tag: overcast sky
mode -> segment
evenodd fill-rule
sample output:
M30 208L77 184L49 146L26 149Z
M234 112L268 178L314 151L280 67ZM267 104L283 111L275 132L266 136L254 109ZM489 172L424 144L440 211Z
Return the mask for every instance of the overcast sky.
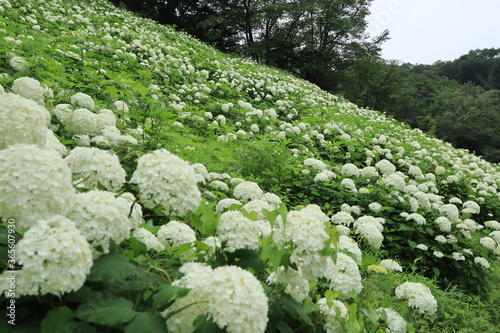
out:
M389 29L390 39L382 45L382 58L387 59L399 60L415 64L431 64L439 60L453 60L473 49L493 48L500 48L500 0L374 0L371 9L371 15L367 18L370 23L369 30L372 36L379 34L385 29Z

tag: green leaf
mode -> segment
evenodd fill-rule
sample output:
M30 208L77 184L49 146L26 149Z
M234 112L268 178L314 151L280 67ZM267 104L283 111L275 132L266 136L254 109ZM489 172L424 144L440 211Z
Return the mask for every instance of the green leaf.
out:
M171 285L162 285L153 296L153 307L156 309L160 309L164 307L172 301L177 298L181 298L187 295L190 289Z
M209 319L208 315L198 315L194 321L195 331L193 332L198 333L222 333L226 331L218 327L218 325L211 320Z
M135 265L133 265L125 255L116 253L110 253L100 257L96 260L95 260L90 273L87 278L88 281L92 281L113 282L124 279L136 272L140 272Z
M311 320L305 311L301 304L300 304L291 296L287 294L285 294L281 297L280 302L281 304L286 311L294 317L300 320L301 320L308 325L312 327L314 326Z
M72 310L66 306L64 306L52 310L47 313L41 324L41 333L69 332L74 325L74 322L72 321L74 314Z
M137 312L133 310L133 303L130 301L124 298L111 295L107 295L94 299L90 300L79 307L76 313L76 317L81 320L103 325L109 326L126 323L132 320L137 314Z
M163 333L167 331L166 324L165 320L157 313L154 315L147 313L142 312L137 314L131 322L125 326L124 331L126 333L146 332L149 333Z

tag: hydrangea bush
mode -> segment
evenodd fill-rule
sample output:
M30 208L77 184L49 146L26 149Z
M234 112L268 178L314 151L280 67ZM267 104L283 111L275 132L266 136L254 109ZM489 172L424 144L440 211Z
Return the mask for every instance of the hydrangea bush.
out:
M69 331L226 332L394 332L438 330L447 319L450 332L469 324L444 295L451 289L488 303L489 291L496 290L500 244L500 168L476 156L412 129L376 111L364 109L283 72L256 65L248 60L226 56L180 32L134 16L103 1L0 0L0 119L0 256L2 305L10 300L8 274L16 274L19 324L44 332ZM0 331L12 329L2 321ZM8 256L15 244L17 257Z

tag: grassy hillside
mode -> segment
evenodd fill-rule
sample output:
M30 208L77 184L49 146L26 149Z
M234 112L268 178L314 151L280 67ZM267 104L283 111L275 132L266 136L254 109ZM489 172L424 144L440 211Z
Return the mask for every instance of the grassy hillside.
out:
M1 302L8 319L0 323L1 332L317 332L498 332L500 321L500 228L499 167L374 111L364 109L283 72L220 53L186 35L120 10L103 1L0 0L0 238Z

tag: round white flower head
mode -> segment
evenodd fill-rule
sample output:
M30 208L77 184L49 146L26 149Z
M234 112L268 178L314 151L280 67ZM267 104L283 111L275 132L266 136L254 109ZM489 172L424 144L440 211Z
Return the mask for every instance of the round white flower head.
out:
M73 111L70 118L68 118L65 124L66 129L73 134L81 134L94 135L99 134L97 131L97 123L96 114L84 108L80 108Z
M315 176L314 181L315 182L325 182L334 177L335 177L335 173L329 170L322 170Z
M186 288L190 288L187 296L176 299L174 303L160 314L166 319L167 328L169 332L178 333L191 333L195 331L193 323L197 316L206 314L209 310L208 297L206 291L206 286L209 282L209 278L213 273L212 269L208 266L204 264L195 262L186 263L178 270L185 275L182 278L173 282L172 285Z
M428 250L428 246L427 246L424 244L421 243L417 245L416 248L421 250L426 251Z
M372 177L378 177L379 175L379 174L375 167L369 166L367 166L360 170L360 175L364 178L368 179Z
M497 245L494 239L490 237L482 237L480 240L480 244L484 247L488 249L493 250L497 247Z
M380 248L382 244L383 240L383 233L382 235L383 227L382 222L384 221L383 218L378 218L370 216L362 216L357 219L354 223L353 227L356 234L361 234L362 237L368 241L368 243L376 248Z
M342 178L341 185L344 187L354 193L357 193L357 189L355 184L352 179L348 178L344 178L343 180Z
M436 166L434 173L439 176L440 175L444 174L446 171L446 169L444 167L440 166Z
M313 210L302 209L301 211L290 211L287 216L286 223L282 232L282 236L278 235L278 239L282 237L284 241L291 241L295 246L295 253L308 252L314 252L321 251L324 247L324 243L329 237L325 230L325 221L328 221L328 217L321 212L325 217L318 216ZM279 216L276 221L281 221L280 216ZM279 232L276 227L274 232Z
M194 163L196 164L192 164L191 167L195 173L195 174L200 175L205 179L207 180L211 180L211 178L209 175L208 171L204 165L200 163Z
M0 149L3 149L13 144L35 144L42 148L46 145L47 135L47 117L51 117L46 109L33 101L11 93L0 94Z
M385 311L387 318L387 324L388 326L385 331L387 332L396 333L406 333L407 331L407 323L403 317L401 315L391 308L381 308L376 311L380 313L384 311Z
M271 211L272 209L271 205L266 202L266 201L258 199L254 199L246 203L242 208L243 209L247 212L256 212L257 214L257 218L261 220L263 220L266 218L262 211L264 209Z
M84 93L79 92L79 93L74 94L71 98L71 104L75 106L76 107L83 108L91 110L93 110L95 105L93 100L92 97Z
M350 292L354 291L357 293L361 292L362 288L361 277L357 263L349 256L340 252L337 255L337 259L335 263L328 256L328 263L324 277L330 282L330 288L336 291L340 291L342 295L347 297Z
M382 210L382 205L380 203L376 202L373 202L369 204L369 206L370 210L371 210L376 213L380 212L381 208Z
M451 230L452 225L451 221L447 218L443 216L439 216L441 217L436 218L435 223L438 224L440 230L444 232L450 232Z
M60 215L54 215L45 220L41 220L30 228L18 243L16 249L16 254L19 262L23 267L16 275L16 297L23 295L31 295L35 296L49 294L59 295L77 290L83 285L93 263L90 245L75 226L73 222ZM3 275L1 281L8 281Z
M33 100L39 105L43 106L45 104L44 97L45 89L41 86L39 81L35 79L28 77L22 77L15 80L12 87L12 92L27 99Z
M457 222L460 220L459 216L459 212L458 207L453 204L443 204L439 209L439 210L441 214L445 214L448 219L452 222Z
M255 199L259 199L263 196L263 192L259 185L257 183L249 181L245 181L245 182L240 183L234 188L233 193L234 197L241 200L248 201Z
M397 173L393 173L383 178L383 183L387 186L391 186L395 188L397 190L402 192L404 191L406 187L406 183L404 179L400 177Z
M144 228L138 228L134 230L133 235L136 239L145 244L148 250L152 249L159 252L164 250L165 249L165 245L159 241L157 237L148 230Z
M387 270L394 271L402 272L402 267L395 261L391 259L383 259L385 260L381 260L380 265L386 268Z
M400 298L404 298L408 300L409 306L417 309L421 313L425 313L434 314L437 310L437 302L433 295L428 287L420 283L409 282L407 281L400 285L395 289L395 293L396 297Z
M500 231L500 223L497 221L492 220L484 222L484 225L489 228L499 231Z
M349 237L345 235L340 235L338 243L338 249L340 250L344 250L352 254L353 255L355 260L358 265L361 265L362 259L362 252L359 247L357 243L354 240Z
M349 212L343 211L338 212L332 216L331 221L335 224L340 224L349 227L354 221L354 219Z
M308 295L310 289L309 282L303 275L301 271L296 270L290 267L286 268L281 265L275 272L271 273L267 279L267 283L282 283L286 284L285 292L294 298L298 302L302 302Z
M129 220L131 224L131 228L134 229L138 228L141 223L143 223L143 214L141 205L137 201L134 195L128 192L124 192L120 197L116 198L123 203L123 207L126 208L127 213Z
M225 199L221 199L216 206L216 211L218 212L222 212L228 209L233 205L236 205L241 206L242 204L241 202L235 199L229 198L223 198Z
M114 104L118 111L125 112L126 114L129 110L129 108L128 105L124 102L119 100L114 103Z
M226 251L233 252L239 249L250 249L255 250L260 247L259 237L261 236L262 232L257 221L253 221L244 216L240 211L227 211L220 216L219 222L217 228L218 236L222 242L226 242Z
M310 166L318 170L325 170L327 169L327 165L323 162L319 160L312 158L308 158L302 163L306 166Z
M320 298L316 304L319 306L319 312L325 316L324 330L325 329L327 333L335 333L343 331L342 327L342 323L345 322L348 316L348 310L346 306L341 301L337 300L332 301L331 308L327 303L326 298Z
M255 333L264 332L266 328L268 320L268 304L266 295L262 286L258 279L251 273L236 266L223 266L215 269L210 277L210 280L206 287L206 291L209 296L209 311L214 321L220 328L224 328L230 333L244 333L251 332Z
M341 173L349 177L354 176L352 177L357 177L360 175L360 171L357 166L351 163L348 163L344 165L343 166L341 169Z
M490 265L488 261L483 257L478 257L480 256L476 257L475 256L474 261L475 263L480 265L487 269L491 266Z
M263 200L270 204L272 209L276 209L281 206L282 202L280 198L275 194L267 192L261 198L261 200Z
M0 216L4 218L16 218L18 228L28 228L40 219L47 218L53 215L66 214L76 193L71 183L71 174L70 170L64 161L55 151L47 150L42 150L33 145L17 144L0 151L0 198Z
M500 243L500 231L494 231L490 233L489 236L495 240L499 245Z
M178 247L181 245L188 243L193 243L196 239L196 234L194 230L188 225L184 223L177 221L170 221L165 225L161 226L157 233L157 237L159 241L163 244L173 247Z
M121 188L125 181L126 172L121 166L117 156L107 151L96 148L79 147L75 147L65 159L66 162L75 176L79 177L77 181L78 185L91 189L96 189L99 184L103 185L108 191L117 191Z
M113 240L116 244L120 244L124 240L129 237L131 228L131 223L128 217L130 206L123 201L115 197L114 193L103 191L92 190L92 191L77 194L72 205L72 208L66 216L75 222L75 224L92 246L93 252L95 258L101 255L109 252L110 240Z
M10 66L15 70L22 73L27 71L29 67L29 65L27 61L23 58L18 56L15 56L11 58L9 62Z
M392 174L396 172L396 167L389 161L385 159L383 159L376 163L375 165L384 175L388 175Z
M140 189L140 199L144 206L151 209L160 204L165 210L166 214L172 213L183 216L189 212L196 210L201 201L201 194L197 186L195 174L192 168L187 162L165 150L161 149L144 155L139 158L138 165L130 181L138 184Z
M96 113L96 130L97 132L101 132L104 128L108 126L112 127L116 127L116 126L117 119L113 111L106 109L101 109L97 115Z
M462 213L480 214L480 206L474 201L467 201L463 203L463 206Z
M227 185L227 184L220 180L215 180L210 183L210 185L211 187L217 190L225 191L229 189Z
M51 111L54 113L61 124L66 125L70 122L74 111L71 106L70 104L59 104Z
M421 225L425 225L426 223L426 219L420 214L416 213L412 213L411 215L410 213L406 219L408 221L412 220L416 222L417 224Z

